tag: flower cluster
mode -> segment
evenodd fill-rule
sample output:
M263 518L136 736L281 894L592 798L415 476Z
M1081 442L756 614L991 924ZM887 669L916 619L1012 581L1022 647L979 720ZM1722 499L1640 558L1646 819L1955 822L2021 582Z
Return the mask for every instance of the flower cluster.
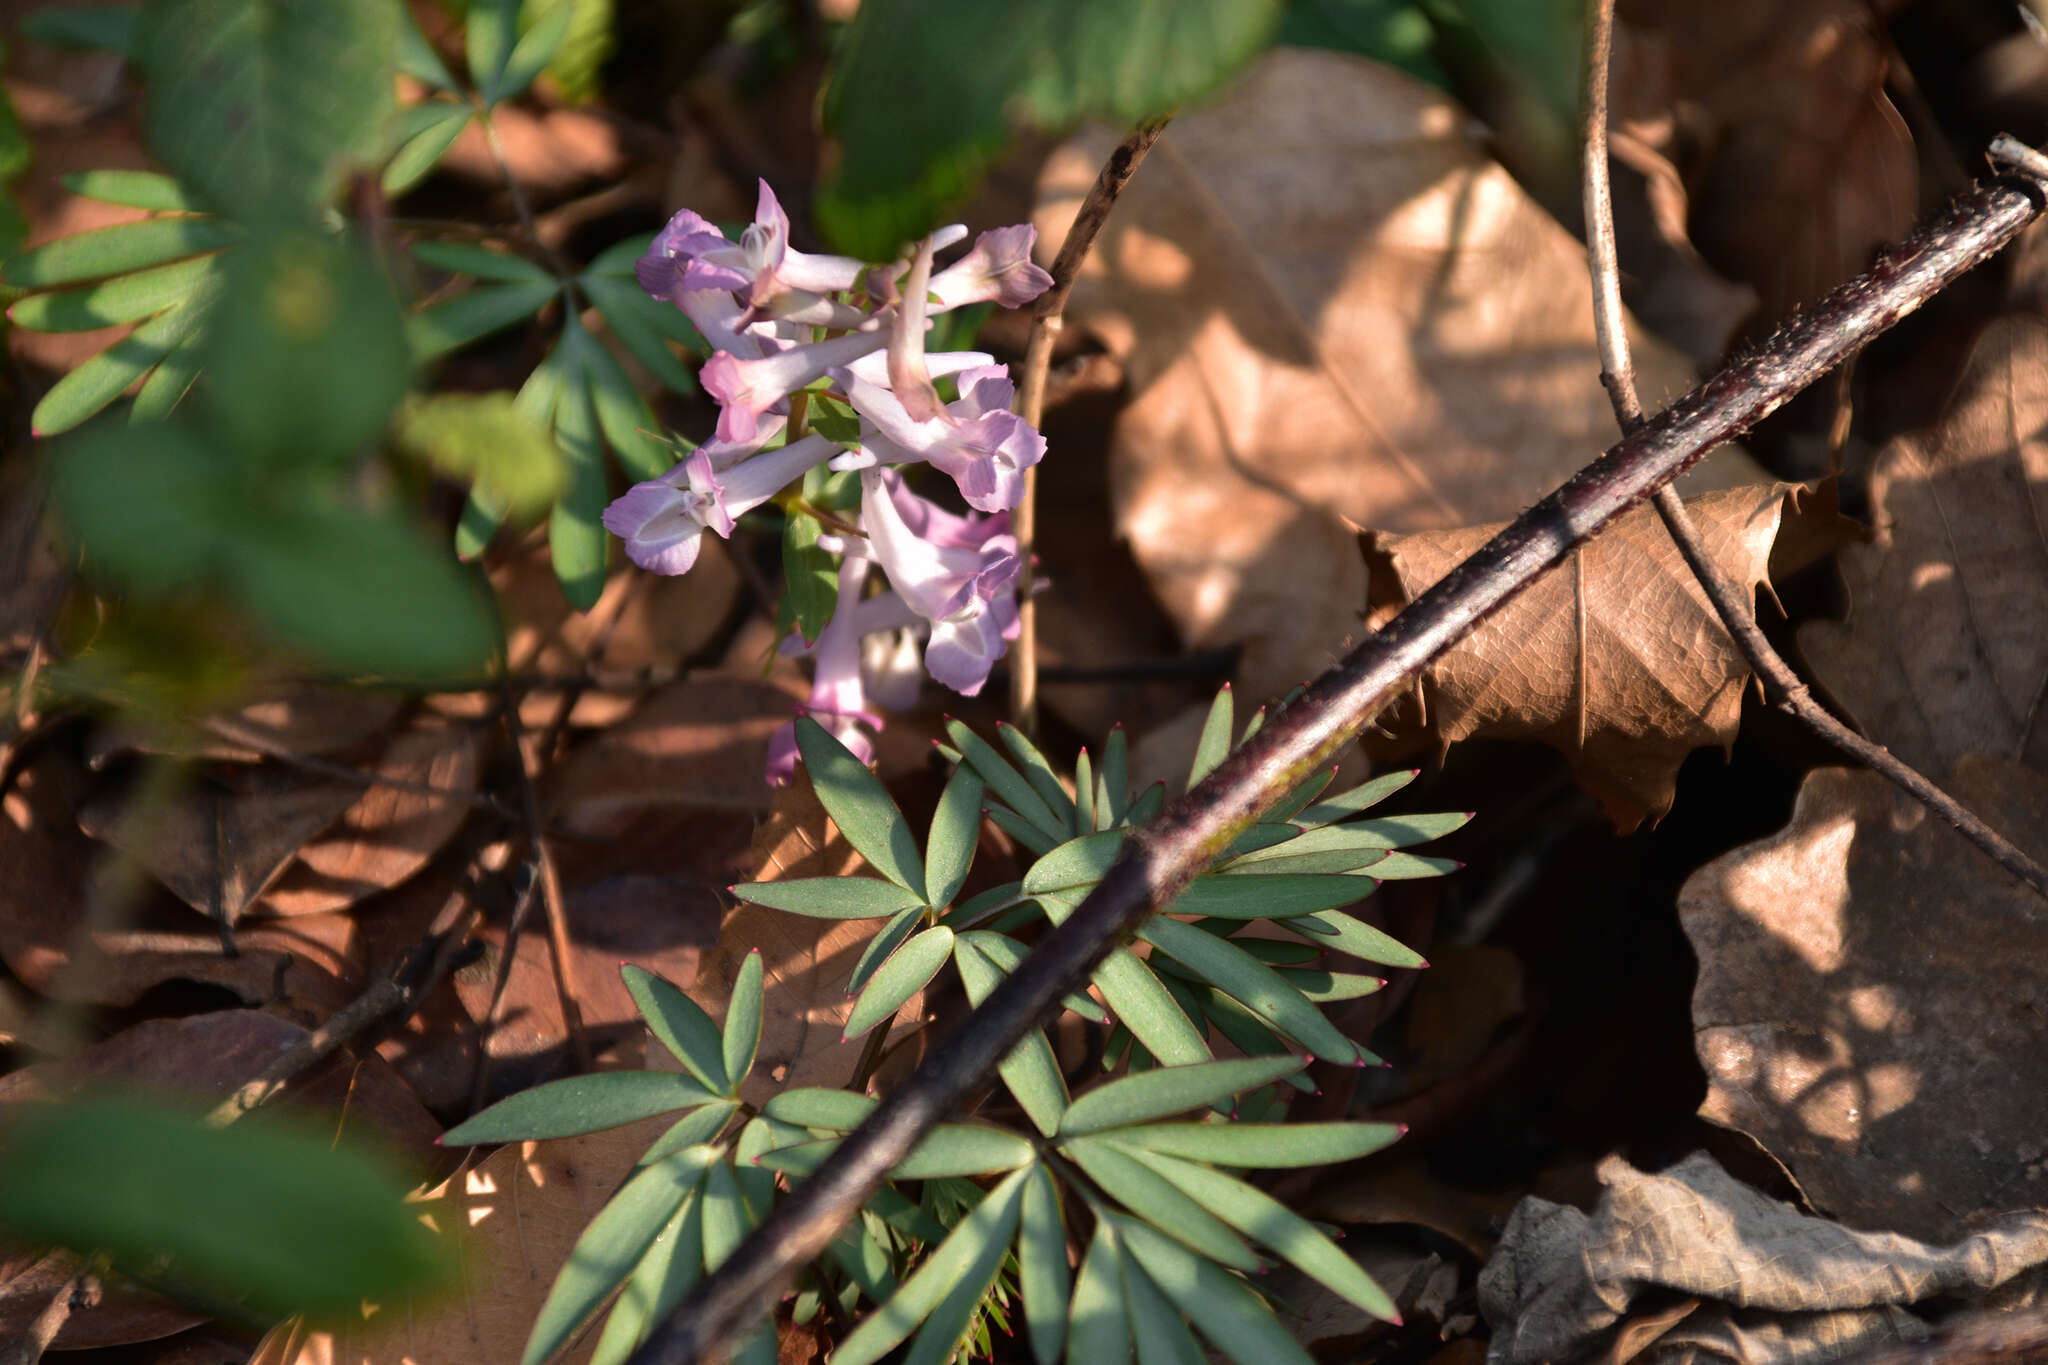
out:
M1035 298L1052 282L1030 259L1035 233L1027 224L983 233L960 259L937 269L935 255L965 238L965 227L944 228L919 244L908 260L875 270L852 258L799 252L789 245L789 220L764 181L755 220L735 243L693 211L677 213L635 267L643 289L683 310L714 349L700 382L721 407L715 435L665 476L636 485L608 508L603 519L637 565L660 574L684 574L694 565L705 530L727 538L737 520L822 464L834 472L859 471L858 524L819 543L841 556L836 610L814 643L786 640L785 648L813 655L816 675L807 711L864 760L874 752L866 727L879 727L860 668L865 636L884 636L878 660L899 659L906 629L924 638L923 665L932 678L964 695L977 693L1016 632L1019 558L1008 515L1022 498L1025 471L1043 457L1045 439L1009 408L1015 392L1006 369L981 352L926 352L926 333L933 315L979 302L1014 308ZM804 390L829 394L858 416L858 437L841 441L815 432L788 439L792 396ZM952 480L972 512L957 516L910 489L901 470L921 462ZM795 759L792 731L786 728L771 750L770 780L787 780ZM869 567L880 568L888 590L867 594ZM957 396L948 401L934 381L949 378Z

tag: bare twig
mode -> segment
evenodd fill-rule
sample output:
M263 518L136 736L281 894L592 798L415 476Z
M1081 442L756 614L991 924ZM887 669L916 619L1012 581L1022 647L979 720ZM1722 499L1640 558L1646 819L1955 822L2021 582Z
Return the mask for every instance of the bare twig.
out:
M1205 780L1132 837L1104 880L837 1148L715 1271L697 1284L632 1358L631 1365L685 1365L706 1359L768 1311L796 1270L824 1252L838 1230L933 1125L949 1117L1024 1036L1057 1013L1061 1000L1150 912L1168 903L1276 798L1333 759L1383 707L1406 693L1423 670L1621 513L1639 505L1714 447L1740 434L2009 241L2048 206L2048 180L2005 179L1973 187L1903 244L1587 466L1456 567L1276 715Z
M49 1266L51 1273L62 1273L68 1263L71 1271L31 1322L21 1337L0 1347L0 1365L37 1365L56 1338L70 1316L76 1291L87 1273L75 1256L67 1252L51 1252L23 1273L24 1279Z
M1880 774L1941 817L2018 881L2048 900L2048 872L1931 781L1878 744L1848 728L1813 699L1807 687L1763 637L1747 594L1712 561L1680 496L1667 484L1653 494L1654 504L1681 553L1729 633L1778 708L1795 717L1826 742ZM1615 0L1593 0L1585 14L1583 198L1601 374L1624 437L1644 426L1625 329L1612 218L1607 141L1608 74ZM2006 136L1992 143L1993 156L2032 175L2048 180L2048 158Z
M214 1127L227 1125L267 1101L298 1075L311 1068L365 1030L411 1002L408 993L390 976L382 976L315 1030L303 1038L209 1113L206 1122Z
M1052 284L1036 301L1017 395L1016 410L1034 429L1040 425L1051 354L1064 328L1064 307L1092 244L1118 198L1164 129L1166 117L1133 131L1109 157L1080 207L1051 268ZM1020 561L1018 634L1011 650L1011 713L1018 728L1034 741L1038 734L1038 671L1035 602L1036 571L1034 562L1037 476L1036 466L1026 469L1022 500L1011 516Z

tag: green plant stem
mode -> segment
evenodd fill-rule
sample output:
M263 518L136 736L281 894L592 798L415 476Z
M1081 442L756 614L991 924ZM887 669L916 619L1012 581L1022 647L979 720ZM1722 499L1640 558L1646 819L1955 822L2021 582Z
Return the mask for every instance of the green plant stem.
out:
M1467 558L1276 715L1193 790L1132 837L1104 880L1034 951L712 1274L701 1280L632 1357L632 1365L682 1365L710 1359L769 1311L798 1269L813 1260L930 1128L952 1115L1026 1033L1051 1017L1064 997L1150 913L1169 902L1279 796L1334 759L1384 707L1408 691L1429 665L1623 512L1641 504L1714 447L1739 435L2012 239L2048 205L2048 180L2017 176L1973 187L1905 243L1609 450Z

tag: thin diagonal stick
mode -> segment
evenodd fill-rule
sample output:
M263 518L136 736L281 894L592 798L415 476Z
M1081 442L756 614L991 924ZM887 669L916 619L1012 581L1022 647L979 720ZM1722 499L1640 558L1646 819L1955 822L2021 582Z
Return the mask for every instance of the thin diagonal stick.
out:
M1614 518L1643 502L1715 446L1734 438L2008 242L2048 206L2048 180L2023 175L1970 188L1908 241L1622 441L1511 524L1359 645L1191 791L1133 836L1103 881L760 1225L660 1323L630 1365L693 1365L725 1347L768 1312L797 1270L822 1254L840 1229L933 1125L951 1117L1025 1035L1051 1018L1066 995L1152 911L1168 903L1276 799L1332 760L1383 707L1405 694L1427 667Z
M1017 397L1017 411L1034 429L1040 425L1051 354L1064 326L1064 308L1092 243L1121 192L1129 182L1168 121L1164 118L1135 130L1111 154L1083 202L1053 264L1051 286L1036 301ZM1034 590L1037 574L1034 566L1037 467L1026 469L1023 496L1011 519L1020 559L1018 635L1011 654L1011 711L1015 724L1028 738L1038 738L1038 670Z
M1680 496L1668 484L1655 492L1653 502L1682 555L1732 638L1780 709L1792 715L1829 744L1878 773L1941 817L2017 880L2048 900L2048 872L1935 784L1875 742L1851 730L1814 700L1803 682L1761 634L1748 595L1713 563ZM1583 199L1601 376L1625 437L1644 426L1624 324L1612 215L1607 146L1608 79L1615 0L1592 0L1585 18ZM2048 159L2003 136L1993 144L1993 154L2033 175L2048 173Z

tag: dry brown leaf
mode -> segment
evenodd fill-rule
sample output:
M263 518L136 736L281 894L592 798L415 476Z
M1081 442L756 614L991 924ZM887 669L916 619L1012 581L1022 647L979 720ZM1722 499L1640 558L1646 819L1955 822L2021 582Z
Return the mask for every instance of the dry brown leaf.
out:
M1654 510L1638 507L1465 638L1427 673L1421 685L1423 720L1444 744L1477 736L1538 740L1564 753L1622 831L1669 809L1680 764L1695 748L1733 743L1749 671ZM1764 582L1790 484L1764 484L1700 495L1687 501L1710 557L1748 593ZM1501 528L1484 526L1448 532L1373 537L1373 552L1387 564L1404 603L1431 585Z
M318 756L348 751L382 733L406 705L401 693L296 681L279 686L238 707L173 734L162 728L113 724L94 736L90 752L96 764L105 756L134 751L253 763L279 752Z
M1939 820L1875 774L1827 768L1809 774L1786 829L1705 865L1685 883L1678 908L1701 964L1693 1006L1697 1047L1710 1084L1704 1116L1752 1135L1789 1169L1816 1207L1854 1226L1890 1229L1931 1240L1949 1240L2001 1210L2048 1204L2048 1143L2040 1123L2048 1076L2042 1021L2048 1017L2048 919L2039 903ZM2048 777L2002 760L1974 756L1941 781L1965 805L2037 858L2048 852Z
M1613 442L1614 421L1599 384L1584 250L1485 154L1467 118L1448 97L1390 69L1327 51L1271 51L1226 97L1173 122L1118 204L1085 268L1069 312L1125 362L1134 397L1116 426L1111 485L1120 528L1189 646L1246 643L1238 681L1249 698L1273 696L1320 672L1356 626L1365 601L1364 574L1342 518L1373 529L1410 532L1508 519ZM1041 180L1040 241L1052 248L1114 141L1106 134L1075 139L1053 155ZM1688 386L1687 365L1666 347L1638 338L1636 361L1650 403Z
M1876 247L1906 234L1917 211L1918 165L1911 135L1884 91L1889 58L1865 0L1738 0L1710 5L1640 0L1623 6L1616 33L1613 116L1623 135L1662 154L1682 170L1689 195L1691 239L1721 272L1756 287L1763 318L1776 321L1862 269Z
M1888 1233L1859 1232L1800 1213L1736 1181L1704 1153L1695 1153L1659 1174L1644 1174L1616 1156L1603 1160L1598 1173L1606 1189L1593 1213L1531 1197L1518 1207L1479 1284L1480 1306L1494 1329L1490 1359L1498 1365L1538 1365L1593 1357L1633 1314L1659 1315L1675 1292L1701 1301L1675 1323L1661 1323L1637 1361L1644 1365L1694 1365L1701 1361L1816 1362L1840 1359L1863 1346L1923 1336L1927 1327L1905 1310L1914 1304L1950 1296L1980 1298L2021 1278L2038 1279L2038 1267L2048 1259L2048 1214L2031 1210L1943 1247Z
M469 805L453 796L437 796L389 787L366 787L329 830L299 848L296 862L262 895L260 910L288 916L343 910L365 897L390 889L419 872L456 832L470 813ZM378 776L464 793L475 791L478 768L476 739L467 729L424 726L397 735L370 769Z
M1929 432L1896 439L1880 454L1870 478L1874 539L1840 556L1852 603L1847 624L1812 623L1798 637L1821 682L1866 733L1921 770L1941 773L1969 753L1996 755L2048 772L2048 720L2041 705L2048 683L2048 427L2048 321L2012 315L1985 328L1942 422Z

